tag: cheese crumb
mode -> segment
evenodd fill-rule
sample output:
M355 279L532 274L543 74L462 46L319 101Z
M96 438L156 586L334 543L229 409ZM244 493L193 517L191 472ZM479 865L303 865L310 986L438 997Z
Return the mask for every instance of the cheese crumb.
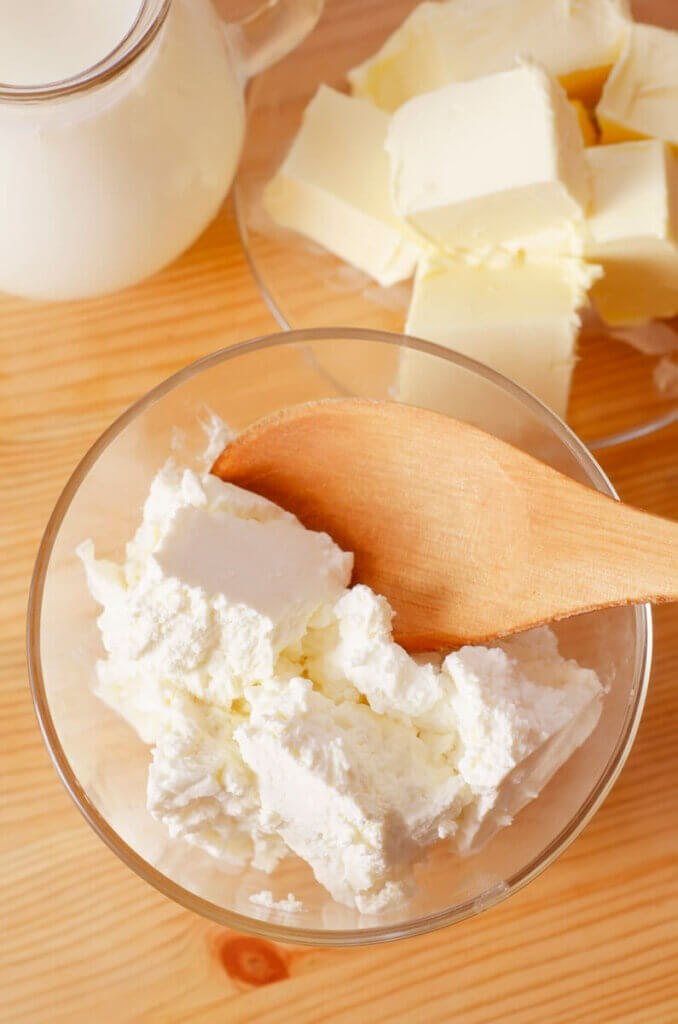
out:
M254 894L249 897L251 903L266 909L293 913L302 911L305 905L290 892L287 897L276 901L271 890L263 890Z

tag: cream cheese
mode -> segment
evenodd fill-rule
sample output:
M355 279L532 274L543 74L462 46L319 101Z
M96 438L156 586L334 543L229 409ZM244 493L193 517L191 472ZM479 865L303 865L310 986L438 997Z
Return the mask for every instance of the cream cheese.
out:
M268 502L208 475L196 475L169 462L154 479L139 527L121 564L96 559L90 541L79 547L92 595L104 607L99 619L105 653L97 665L96 693L129 721L152 748L147 797L149 811L169 832L220 859L272 872L283 857L295 854L311 865L316 878L335 899L370 915L401 904L413 890L413 866L431 844L443 841L462 854L478 848L530 798L594 728L603 691L594 673L560 657L554 635L543 629L495 649L466 647L444 659L438 655L410 657L392 641L390 605L364 585L349 588L352 560L325 535L306 531L295 518ZM275 903L268 890L254 900L265 909L300 910L295 899Z
M597 723L601 708L601 688L595 673L559 656L555 635L548 629L538 629L503 642L498 648L466 647L446 657L443 668L452 683L451 705L459 736L458 749L448 756L475 796L464 810L456 839L457 848L464 853L480 848L530 800L534 798Z
M225 709L243 694L245 685L274 675L281 656L299 645L313 616L340 596L351 578L352 556L342 552L324 535L306 532L293 516L251 493L224 484L215 477L182 470L170 461L153 481L145 506L141 526L128 546L125 566L95 559L90 542L79 547L93 596L105 607L99 623L109 658L98 666L98 694L118 709L129 702L137 710L137 728L144 740L154 742L153 726L142 724L148 701L154 701L156 692L172 686ZM216 565L208 554L211 544L226 554ZM251 565L260 565L259 573L251 573Z
M289 912L296 912L304 910L303 902L297 899L293 893L288 893L286 897L279 900L275 900L272 890L263 890L254 894L249 897L251 903L267 910L276 910L291 913Z

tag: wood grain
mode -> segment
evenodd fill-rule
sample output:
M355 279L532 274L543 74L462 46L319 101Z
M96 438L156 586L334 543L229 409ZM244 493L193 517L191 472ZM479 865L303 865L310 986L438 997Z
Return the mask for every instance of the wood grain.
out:
M678 609L664 606L656 613L656 653L651 691L635 747L618 783L594 821L555 866L510 900L475 919L439 933L388 946L341 952L255 944L193 916L144 884L113 856L83 821L62 788L41 741L29 695L24 654L24 616L30 572L43 527L63 483L90 443L129 402L186 362L224 345L275 329L247 271L228 211L178 265L122 296L66 306L32 305L10 299L0 300L0 470L4 482L0 512L0 768L3 780L0 804L0 874L3 890L0 948L0 1020L15 1023L164 1022L275 1024L460 1021L466 1024L545 1024L669 1024L678 1019L678 872L676 863L678 734ZM604 455L601 461L627 501L678 519L678 426ZM602 435L607 424L591 410L591 425ZM634 379L614 383L633 393Z

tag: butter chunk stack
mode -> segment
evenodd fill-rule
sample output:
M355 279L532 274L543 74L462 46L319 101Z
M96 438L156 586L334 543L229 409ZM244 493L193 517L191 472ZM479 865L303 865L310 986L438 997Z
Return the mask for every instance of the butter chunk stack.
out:
M310 104L289 155L265 191L264 204L275 221L309 237L387 286L415 277L405 331L476 358L528 388L561 415L566 413L582 309L591 299L608 323L633 323L678 315L678 193L675 146L678 142L678 33L633 23L627 0L443 0L421 3L373 57L348 73L352 97L322 86ZM474 400L455 385L460 376L411 351L403 353L399 376L400 398L460 414Z
M306 861L317 879L336 900L369 915L402 905L414 889L413 865L441 840L452 853L474 853L511 820L592 733L601 713L603 688L595 672L559 655L556 637L549 629L534 630L494 648L465 647L443 658L436 654L413 658L393 641L391 605L364 585L349 587L354 558L325 535L305 529L295 517L265 499L205 473L201 476L169 460L153 480L139 527L121 564L96 558L91 539L78 547L92 597L102 606L98 621L104 647L96 668L96 694L129 722L152 748L146 807L173 839L181 839L228 864L270 871L291 852Z
M305 112L302 127L285 161L265 190L264 205L276 222L305 235L387 287L412 276L422 249L421 244L393 209L389 193L389 161L384 146L389 123L388 116L368 103L348 97L322 84Z
M415 95L433 90L452 81L464 81L512 68L518 56L531 57L560 81L570 96L583 100L588 105L595 103L607 75L624 45L630 16L628 0L449 0L443 3L427 2L420 4L374 56L350 72L348 77L355 94L369 99L384 110L393 111Z
M589 183L579 122L561 87L539 67L525 63L516 69L450 85L410 100L392 116L385 144L391 160L391 193L397 213L435 245L452 250L498 246L514 238L566 227L572 220L583 220L589 201Z

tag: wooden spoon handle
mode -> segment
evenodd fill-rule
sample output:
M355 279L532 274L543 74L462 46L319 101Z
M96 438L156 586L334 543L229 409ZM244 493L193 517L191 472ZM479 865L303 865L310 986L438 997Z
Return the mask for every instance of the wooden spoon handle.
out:
M559 517L556 503L549 502L543 513L549 519L543 526L552 548L549 587L563 615L604 607L636 603L678 601L678 524L612 500L582 487L577 497L577 517L566 512ZM539 511L533 507L532 514L538 522Z

